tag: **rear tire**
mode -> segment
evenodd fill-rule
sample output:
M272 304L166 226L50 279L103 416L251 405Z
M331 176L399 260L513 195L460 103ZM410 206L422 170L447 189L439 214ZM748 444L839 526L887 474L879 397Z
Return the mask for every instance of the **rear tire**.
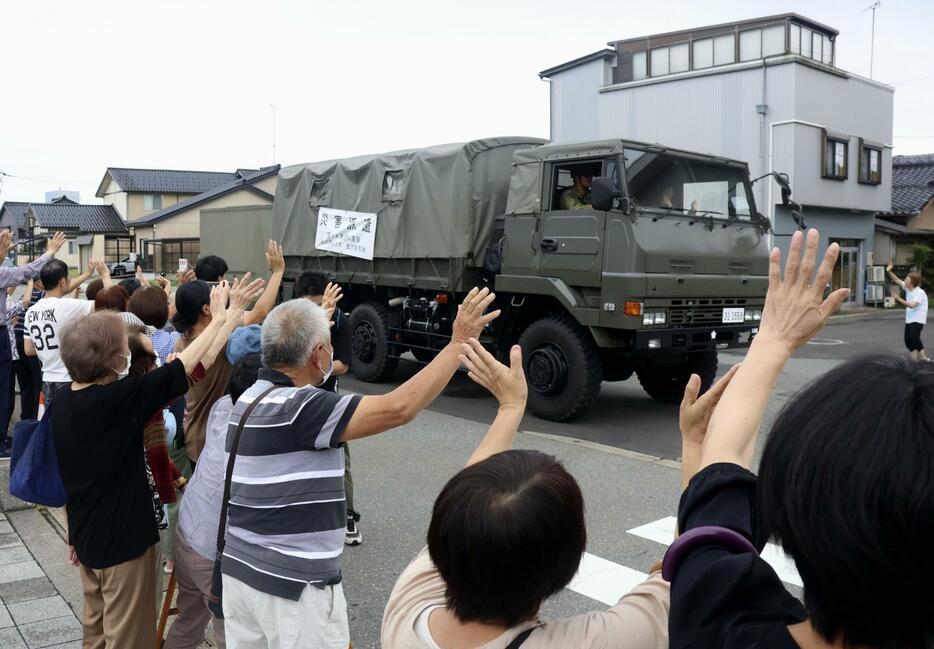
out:
M705 393L713 383L716 376L718 365L718 356L716 351L709 351L689 357L686 361L679 364L642 367L637 372L640 383L647 394L657 401L672 404L680 404L683 398L684 388L692 373L697 374L701 377L701 394Z
M352 347L353 358L351 366L351 370L355 377L366 382L381 382L389 380L394 373L398 364L397 352L389 341L389 310L386 305L375 302L366 302L356 306L351 313Z
M560 315L546 317L532 323L523 333L518 341L523 351L524 367L529 387L528 407L532 413L543 419L554 421L567 421L580 417L588 411L599 393L602 380L601 362L596 344L587 330L566 316Z

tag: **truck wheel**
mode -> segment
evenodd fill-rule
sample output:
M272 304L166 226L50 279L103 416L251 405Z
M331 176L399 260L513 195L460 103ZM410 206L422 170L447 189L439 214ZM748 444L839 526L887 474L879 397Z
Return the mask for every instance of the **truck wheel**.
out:
M718 366L718 357L716 351L708 351L701 354L693 355L680 364L642 367L637 372L639 380L645 392L657 401L672 404L680 404L683 398L684 388L691 374L698 374L701 379L701 394L707 391L715 379Z
M523 351L524 367L529 387L528 407L538 417L554 421L567 421L581 416L590 408L599 392L602 379L601 364L598 350L588 331L566 316L549 316L534 322L525 330L518 341Z
M365 382L382 382L391 378L398 364L398 356L389 341L389 311L387 306L373 301L357 305L351 313L352 347L353 358L351 370L355 377Z

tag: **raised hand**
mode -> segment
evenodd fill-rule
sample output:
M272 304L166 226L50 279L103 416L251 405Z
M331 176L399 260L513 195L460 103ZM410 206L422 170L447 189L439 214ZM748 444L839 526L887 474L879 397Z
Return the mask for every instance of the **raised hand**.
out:
M458 312L452 327L452 341L459 344L467 343L469 339L478 337L486 326L502 313L498 309L490 313L485 313L486 309L494 302L496 296L487 288L479 289L475 287L468 293L463 302L458 308Z
M342 298L342 290L339 284L329 282L322 297L322 307L326 309L331 309L332 313L338 303Z
M91 259L89 262L89 268L97 272L101 277L109 276L110 272L108 267L102 260L98 259Z
M698 397L701 386L701 378L693 373L685 387L684 396L680 406L679 417L679 427L684 441L696 445L701 445L705 438L710 418L719 402L722 395L740 366L736 364L702 396Z
M180 286L195 279L195 271L192 269L187 269L177 274L178 281L178 285Z
M892 271L894 267L894 263L895 262L891 261L887 264L886 269L888 272L892 272Z
M268 265L272 273L283 273L285 269L285 264L282 246L271 239L267 244L266 259Z
M9 252L12 244L12 232L8 230L2 230L0 233L0 259L5 258Z
M147 286L149 283L145 276L145 275L140 265L136 265L135 278L139 283L141 287Z
M210 310L212 318L212 325L214 321L223 322L226 320L227 305L230 294L230 287L226 280L222 280L215 286L211 288L210 297Z
M801 232L796 232L792 238L783 276L780 269L781 253L777 247L770 253L769 286L757 339L781 344L791 354L823 328L831 314L836 311L849 294L849 289L838 289L823 300L823 292L831 277L832 271L839 254L839 246L834 242L827 249L814 277L819 239L818 230L810 229L807 234L803 255L801 250L804 237Z
M242 279L236 277L230 290L230 298L229 313L241 312L261 294L265 283L263 279L260 278L250 281L251 273L247 272Z
M63 232L56 232L51 238L47 239L47 245L46 250L48 254L55 255L61 248L64 244L66 240L65 236Z
M475 382L489 390L497 399L501 407L516 407L524 410L528 394L528 390L523 368L521 347L514 345L510 351L510 367L507 367L495 359L479 342L476 338L472 338L462 345L463 353L458 357L468 371L468 376Z

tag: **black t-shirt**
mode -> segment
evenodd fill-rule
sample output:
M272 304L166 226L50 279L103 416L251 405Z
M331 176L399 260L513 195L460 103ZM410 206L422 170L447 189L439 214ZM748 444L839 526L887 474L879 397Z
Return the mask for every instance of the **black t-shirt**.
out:
M152 497L145 470L143 435L144 424L167 403L185 393L188 387L184 366L178 359L140 377L131 377L106 385L93 385L77 391L66 389L57 394L51 415L51 429L61 473L68 498L66 506L70 540L83 566L94 569L110 567L136 558L159 540L155 522Z
M802 604L787 592L771 566L753 553L734 554L719 545L698 546L685 557L671 585L671 604L669 624L670 649L716 647L724 649L799 649L786 627L804 621L808 615ZM755 515L756 479L754 474L734 464L715 464L704 469L693 478L681 498L678 517L679 529L685 531L706 525L726 527L742 534L753 543L757 543Z
M331 328L331 344L334 350L334 361L340 361L350 368L352 357L352 332L349 318L338 309L334 313L334 323ZM321 390L336 391L337 387L338 377L332 374L330 378L320 386Z

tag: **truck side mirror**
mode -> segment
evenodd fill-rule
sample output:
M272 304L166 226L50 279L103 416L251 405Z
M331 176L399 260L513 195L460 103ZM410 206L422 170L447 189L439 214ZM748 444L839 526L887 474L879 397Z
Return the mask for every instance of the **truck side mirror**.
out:
M594 209L602 211L609 211L613 206L613 199L621 197L621 192L615 186L613 177L595 177L592 182L591 189L591 204Z
M772 172L772 176L780 187L783 206L789 206L790 198L792 193L787 173Z

